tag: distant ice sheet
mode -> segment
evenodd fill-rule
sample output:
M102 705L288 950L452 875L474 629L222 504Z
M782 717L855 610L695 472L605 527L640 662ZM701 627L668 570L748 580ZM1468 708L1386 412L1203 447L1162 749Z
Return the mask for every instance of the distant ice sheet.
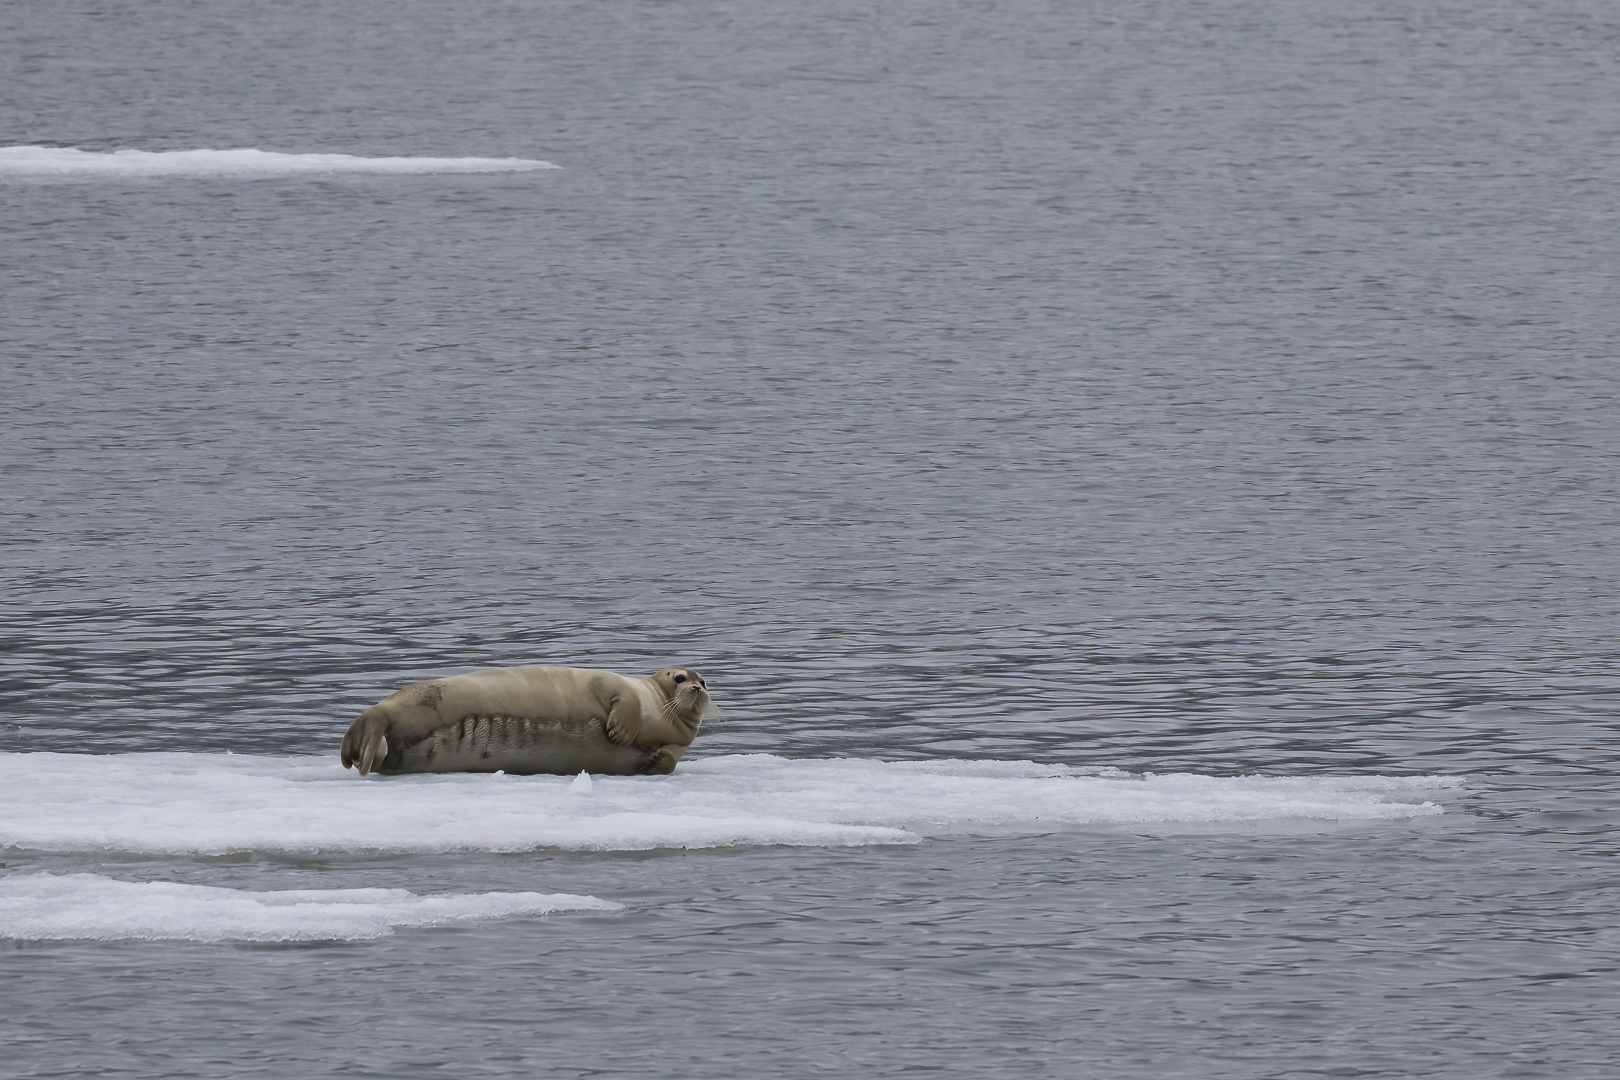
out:
M61 177L130 176L232 176L249 177L303 174L365 173L425 174L510 172L558 168L547 161L513 158L365 157L334 153L294 154L248 149L153 152L127 149L107 153L38 146L0 146L0 176Z
M371 888L316 890L256 891L161 882L129 882L87 873L63 875L33 874L0 877L0 938L31 940L80 940L313 941L370 939L391 934L395 927L433 925L571 910L620 910L621 905L587 896L506 892L421 896L402 889Z
M788 759L766 755L737 755L683 762L675 775L655 777L518 777L465 774L362 779L330 759L163 753L103 756L0 753L0 847L39 850L206 854L254 850L295 852L390 851L640 850L758 845L843 846L918 842L923 834L1038 832L1074 826L1185 823L1232 825L1269 821L1380 821L1441 813L1428 796L1459 782L1445 777L1211 777L1185 774L1133 777L1124 773L1000 761L889 762L858 759Z

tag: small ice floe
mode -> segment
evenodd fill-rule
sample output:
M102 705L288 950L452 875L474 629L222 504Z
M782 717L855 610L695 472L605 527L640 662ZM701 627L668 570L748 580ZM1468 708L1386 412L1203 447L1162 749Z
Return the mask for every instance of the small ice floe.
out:
M70 148L24 145L0 147L0 177L99 177L208 176L260 177L307 174L330 175L349 173L390 174L428 174L518 172L558 168L543 160L518 158L363 156L335 153L287 153L248 149L203 149L179 151L147 151L127 149L104 153Z
M374 888L257 891L162 882L129 882L89 873L58 875L42 873L0 877L0 938L19 940L78 940L303 941L371 939L391 934L396 927L416 927L584 910L622 910L621 905L586 895L497 892L421 896L404 889Z

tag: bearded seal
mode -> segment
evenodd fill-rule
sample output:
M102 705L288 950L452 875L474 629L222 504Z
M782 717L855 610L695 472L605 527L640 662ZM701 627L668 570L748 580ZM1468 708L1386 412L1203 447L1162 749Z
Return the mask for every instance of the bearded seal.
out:
M586 772L625 775L670 773L694 737L711 704L703 676L687 668L668 667L649 677L628 677L607 670L541 666L486 669L409 685L364 711L343 737L340 756L344 768L357 767L359 773L484 772L571 774Z

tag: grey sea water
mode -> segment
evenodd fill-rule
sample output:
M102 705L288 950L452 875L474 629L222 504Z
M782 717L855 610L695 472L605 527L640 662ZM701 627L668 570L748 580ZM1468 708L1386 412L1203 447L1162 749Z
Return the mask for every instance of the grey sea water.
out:
M910 846L204 856L8 847L0 875L75 874L239 888L570 892L626 906L311 943L8 939L0 947L0 1044L14 1076L451 1076L1612 1077L1620 1073L1617 818L1620 261L1620 11L1596 0L1500 2L717 2L68 3L0 8L0 145L544 159L560 170L478 175L0 177L0 749L12 754L330 754L357 711L406 681L488 664L559 661L643 672L677 661L702 669L727 715L690 757L762 752L793 758L996 759L1218 777L1458 776L1441 815L1348 824L1073 828L937 837Z

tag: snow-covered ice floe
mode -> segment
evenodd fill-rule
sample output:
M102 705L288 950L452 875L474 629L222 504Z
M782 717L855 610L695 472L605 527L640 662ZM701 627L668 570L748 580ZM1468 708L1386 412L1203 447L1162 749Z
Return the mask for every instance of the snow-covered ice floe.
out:
M316 941L369 939L391 934L396 927L417 927L579 910L616 911L623 906L584 895L499 892L421 896L404 889L376 888L256 891L164 882L129 882L89 873L55 875L40 873L0 877L0 938L27 940L65 940Z
M158 152L125 149L106 153L44 146L0 146L0 179L9 176L27 177L274 176L305 174L372 173L413 174L511 172L558 168L547 161L516 158L367 157L332 153L283 153L249 149L206 149Z
M913 843L925 836L1032 834L1086 826L1251 826L1255 823L1390 821L1442 813L1429 796L1462 783L1455 777L1130 775L1123 772L1005 761L955 760L893 762L865 759L789 759L767 755L736 755L686 761L673 776L579 778L466 774L360 778L329 757L261 757L176 753L93 755L0 753L0 847L44 851L110 851L203 855L252 850L287 852L390 852L691 849L749 845L840 846Z

